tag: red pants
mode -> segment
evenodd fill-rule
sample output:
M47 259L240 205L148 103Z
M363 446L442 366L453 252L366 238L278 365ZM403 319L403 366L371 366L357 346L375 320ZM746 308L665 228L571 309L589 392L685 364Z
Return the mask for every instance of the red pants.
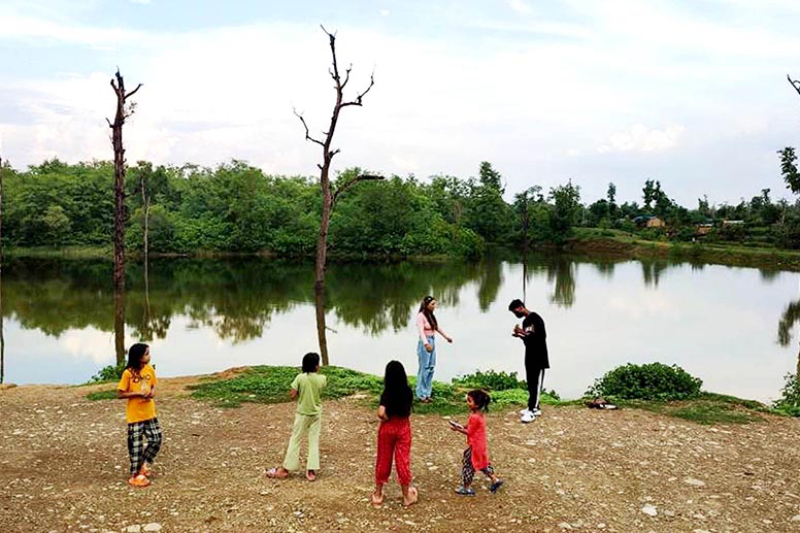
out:
M377 449L376 472L376 483L380 485L387 483L391 473L392 457L394 455L395 464L400 485L410 485L412 477L410 467L411 435L411 430L409 418L391 418L387 421L382 421L379 428Z

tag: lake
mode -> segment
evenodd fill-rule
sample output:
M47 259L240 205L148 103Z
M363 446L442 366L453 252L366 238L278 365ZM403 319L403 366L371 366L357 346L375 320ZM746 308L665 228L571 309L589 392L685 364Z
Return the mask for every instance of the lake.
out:
M676 364L704 380L704 389L768 402L779 394L786 373L796 371L798 360L798 324L800 320L800 277L798 273L655 260L618 260L544 255L517 262L487 260L479 263L347 263L328 266L326 313L330 363L380 375L389 359L401 360L411 375L416 373L416 332L412 322L421 298L430 292L441 301L437 314L441 327L456 340L452 345L439 342L436 379L444 380L479 369L517 372L524 377L523 344L509 334L517 320L507 310L508 301L525 296L529 308L538 312L547 324L551 366L544 385L566 398L578 397L603 373L626 362ZM143 339L149 343L157 372L163 377L213 372L241 365L299 365L304 352L318 350L313 283L313 265L260 258L239 259L162 259L151 261L146 272L141 263L128 266L123 322L116 320L110 261L46 260L11 260L2 271L2 309L4 341L3 380L7 383L82 383L116 359L115 338L126 346Z

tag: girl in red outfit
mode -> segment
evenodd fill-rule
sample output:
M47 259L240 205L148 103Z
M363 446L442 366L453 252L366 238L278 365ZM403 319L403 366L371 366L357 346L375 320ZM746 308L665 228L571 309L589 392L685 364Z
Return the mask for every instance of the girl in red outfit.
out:
M417 489L411 486L410 454L411 442L410 414L413 397L403 365L397 361L392 361L387 364L385 373L384 388L377 413L380 423L378 434L376 469L376 487L372 497L372 504L379 507L383 502L383 487L388 481L391 471L393 454L399 483L402 489L404 505L407 507L417 502L418 496Z
M484 412L488 412L488 406L491 400L490 396L483 390L472 390L467 394L466 403L471 412L466 428L458 424L451 423L451 429L467 435L467 442L468 446L463 455L462 474L462 486L457 489L455 493L466 496L475 496L475 492L471 487L476 470L480 470L492 480L490 490L494 495L504 482L495 476L493 468L489 460Z

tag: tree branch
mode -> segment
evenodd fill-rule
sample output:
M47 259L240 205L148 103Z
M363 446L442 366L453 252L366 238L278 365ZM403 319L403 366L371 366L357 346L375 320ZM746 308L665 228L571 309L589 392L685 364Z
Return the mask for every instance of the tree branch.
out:
M791 79L790 75L787 74L787 79L794 89L800 94L800 81Z
M293 109L293 113L300 119L304 127L305 131L305 139L311 141L321 146L325 147L324 143L310 136L309 129L303 116L296 111L296 109Z
M322 29L329 37L329 41L332 54L333 71L331 74L337 85L337 88L340 92L343 87L341 83L340 74L339 76L338 66L335 48L335 44L336 34L328 32L324 27L325 26L319 25Z
M363 92L359 94L354 101L343 103L340 107L353 106L362 106L362 100L365 95L369 92L374 85L374 70L371 75L370 82L369 86Z
M124 96L124 99L126 99L132 96L141 88L143 84L141 82L135 89Z
M357 176L338 186L332 197L333 203L334 205L339 197L358 183L364 181L384 180L383 176L367 174L363 174Z

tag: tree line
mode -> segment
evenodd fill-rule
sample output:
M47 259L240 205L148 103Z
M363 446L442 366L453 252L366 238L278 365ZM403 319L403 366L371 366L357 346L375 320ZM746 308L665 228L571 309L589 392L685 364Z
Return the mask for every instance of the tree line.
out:
M585 205L581 201L580 188L569 182L546 191L536 185L505 201L502 175L488 162L482 162L476 179L437 175L426 181L396 176L379 181L360 183L339 200L330 222L331 252L346 256L420 256L425 255L480 256L491 246L519 247L566 242L580 227L623 230L644 237L689 241L698 238L697 225L713 225L713 231L702 236L708 240L790 248L800 247L800 206L782 200L773 201L768 188L749 200L714 206L704 197L692 209L675 203L657 180L645 180L641 202L617 203L615 184L609 184L607 196ZM315 178L266 175L259 169L237 160L211 168L195 166L157 166L143 161L129 167L125 198L125 247L142 251L146 213L150 251L161 253L236 252L246 253L267 252L282 256L311 256L315 251L323 199ZM114 163L108 162L69 164L53 159L20 172L4 167L4 246L21 247L110 246L114 232ZM364 172L356 167L342 172L335 181L348 181ZM666 226L648 229L641 218L660 217Z

